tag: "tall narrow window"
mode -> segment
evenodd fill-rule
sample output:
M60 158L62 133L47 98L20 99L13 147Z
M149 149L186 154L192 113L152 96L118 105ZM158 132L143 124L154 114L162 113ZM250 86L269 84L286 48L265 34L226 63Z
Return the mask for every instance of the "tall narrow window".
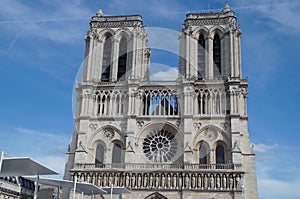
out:
M209 150L207 144L206 144L202 142L200 145L199 154L199 164L208 164L209 160L208 162L208 158Z
M124 80L126 75L127 61L127 41L125 37L122 37L120 41L119 50L118 67L117 80Z
M111 52L112 54L112 41L110 37L107 37L105 40L103 51L103 55L102 70L101 81L109 81L110 77L110 73L112 61L111 59L112 57Z
M122 163L122 155L123 157L122 150L123 152L121 145L119 143L115 143L113 147L112 162L114 164ZM117 166L116 164L115 166Z
M216 150L216 164L225 164L225 151L223 146L221 145L217 145Z
M99 144L96 149L96 151L95 164L103 164L104 162L104 149L103 145Z
M218 34L217 33L214 37L213 44L213 53L214 69L214 77L216 78L220 78L221 74L221 43L220 38Z
M202 34L199 36L198 43L198 79L204 79L205 77L205 40L203 35Z

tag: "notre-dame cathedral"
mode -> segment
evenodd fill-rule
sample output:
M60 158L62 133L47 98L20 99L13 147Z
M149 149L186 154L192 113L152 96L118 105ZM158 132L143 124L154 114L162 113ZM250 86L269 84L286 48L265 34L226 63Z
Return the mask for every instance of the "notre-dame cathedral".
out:
M241 32L235 14L227 4L222 11L202 13L188 13L179 32L180 47L178 72L178 78L173 81L150 81L150 59L151 51L148 46L147 34L140 15L115 16L105 16L100 9L91 19L89 30L85 38L86 44L83 75L82 80L76 86L76 109L74 133L67 154L67 160L65 168L65 179L74 180L75 178L103 187L112 186L125 186L131 193L124 193L121 198L162 199L196 198L211 199L235 199L239 198L258 199L254 151L250 144L246 103L248 81L242 78L241 51Z

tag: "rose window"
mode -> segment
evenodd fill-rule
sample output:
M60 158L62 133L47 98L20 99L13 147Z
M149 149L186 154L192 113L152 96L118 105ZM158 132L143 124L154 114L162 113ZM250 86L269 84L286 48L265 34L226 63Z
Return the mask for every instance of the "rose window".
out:
M164 130L155 130L144 138L143 145L143 151L148 160L159 163L164 163L169 162L174 159L177 153L177 145L178 143L176 139L175 135L174 135L168 131Z

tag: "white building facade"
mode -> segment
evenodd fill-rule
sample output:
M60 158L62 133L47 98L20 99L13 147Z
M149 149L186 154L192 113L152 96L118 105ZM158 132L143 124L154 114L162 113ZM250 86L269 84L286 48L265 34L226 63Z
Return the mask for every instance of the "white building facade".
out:
M202 198L206 199L219 198L226 199L241 198L254 199L258 198L254 152L250 145L246 104L248 82L242 76L240 37L241 32L234 13L227 4L222 11L187 15L179 34L180 41L179 74L177 81L150 81L150 51L147 41L147 35L142 22L142 17L138 15L126 16L104 16L101 10L90 20L90 29L86 36L86 46L83 79L76 87L77 95L75 128L67 155L65 179L77 178L100 186L126 186L132 193L123 194L121 198Z

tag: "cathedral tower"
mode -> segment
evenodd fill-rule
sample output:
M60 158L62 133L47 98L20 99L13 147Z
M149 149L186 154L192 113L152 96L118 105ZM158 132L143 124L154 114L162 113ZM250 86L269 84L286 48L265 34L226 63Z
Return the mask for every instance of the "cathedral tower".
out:
M223 10L216 12L187 14L183 26L180 31L180 53L179 76L177 80L172 82L160 81L150 81L150 51L147 45L147 35L144 29L141 16L104 16L101 10L91 19L90 30L87 34L83 77L81 82L76 85L77 101L74 132L67 156L65 179L78 179L102 186L126 186L132 193L123 194L122 198L222 198L226 199L241 198L257 199L256 177L254 153L250 145L246 101L248 81L242 78L241 67L240 30L235 14L227 4Z

